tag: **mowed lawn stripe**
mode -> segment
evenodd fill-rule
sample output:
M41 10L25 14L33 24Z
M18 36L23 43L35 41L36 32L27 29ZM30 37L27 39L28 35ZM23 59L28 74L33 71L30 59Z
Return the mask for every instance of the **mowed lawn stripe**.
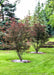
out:
M23 55L23 59L25 59L25 60L30 60L31 62L30 63L14 63L14 62L11 62L11 60L14 60L14 59L19 59L16 52L15 51L9 51L9 53L5 53L5 51L1 51L1 53L0 53L0 75L38 75L38 74L41 75L45 73L49 73L49 75L50 75L50 73L52 73L53 72L54 68L53 68L53 65L54 65L54 56L53 53L54 53L54 49L53 48L47 48L45 49L44 47L43 49L40 49L40 52L47 52L45 54L31 54L31 53L26 53ZM48 50L47 50L48 49ZM2 53L3 52L3 53Z
M42 61L36 64L34 65L36 66L34 66L27 70L29 70L36 69L37 72L37 68L38 68L42 66L44 67L48 65L48 61L49 63L52 59L53 60L51 56L50 58L42 60Z

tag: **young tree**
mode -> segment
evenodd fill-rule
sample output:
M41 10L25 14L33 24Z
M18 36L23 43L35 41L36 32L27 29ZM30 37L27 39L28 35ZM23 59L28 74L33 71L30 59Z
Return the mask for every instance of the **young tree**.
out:
M45 29L45 26L40 24L34 24L34 26L32 28L32 33L31 31L32 35L32 43L36 51L35 53L39 53L38 52L41 47L42 46L43 46L48 39L48 35Z
M16 49L19 57L20 61L22 61L21 53L22 53L29 48L29 44L28 46L27 42L30 38L30 29L29 25L28 25L21 23L17 23L15 19L13 18L12 17L10 25L12 26L7 30L8 33L6 35L6 40L10 42L8 43L14 43Z

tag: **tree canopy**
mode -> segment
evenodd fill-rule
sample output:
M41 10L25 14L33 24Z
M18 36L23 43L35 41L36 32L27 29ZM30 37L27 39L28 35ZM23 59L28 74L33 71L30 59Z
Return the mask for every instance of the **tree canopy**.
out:
M54 0L47 0L47 4L46 4L45 8L47 19L49 19L48 24L50 24L53 28L54 26Z

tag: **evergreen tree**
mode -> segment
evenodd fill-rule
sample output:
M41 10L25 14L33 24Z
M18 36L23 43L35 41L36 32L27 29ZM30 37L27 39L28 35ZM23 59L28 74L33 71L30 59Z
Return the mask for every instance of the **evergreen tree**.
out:
M8 18L11 17L15 17L14 11L16 10L16 5L17 1L21 1L20 0L16 0L14 4L12 4L7 0L0 0L0 16L3 22L5 18L6 20L7 16Z
M47 23L49 22L49 20L46 13L43 2L41 5L40 2L41 1L39 1L35 9L34 16L34 23L40 23L42 25L46 25L46 31L47 31L49 35L51 35L52 29L51 25Z
M40 24L40 14L41 6L40 8L40 3L39 1L36 7L35 6L34 18L38 24L39 22Z
M45 7L46 15L48 20L48 24L50 24L53 28L54 26L54 0L47 0L47 3Z
M52 31L54 30L53 26L54 28L54 0L47 0L45 8L46 18L48 31L48 32L50 36L53 32Z

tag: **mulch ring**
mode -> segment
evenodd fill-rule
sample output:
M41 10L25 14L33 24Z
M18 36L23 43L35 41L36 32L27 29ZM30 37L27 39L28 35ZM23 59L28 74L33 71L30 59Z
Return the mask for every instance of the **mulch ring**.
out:
M37 52L39 53L34 52L30 52L30 53L35 54L46 54L43 52Z
M23 63L30 63L32 61L28 60L21 60L23 61L17 60L12 60L12 62Z
M46 42L48 43L41 47L42 48L54 48L54 46L51 45L54 45L54 42Z

